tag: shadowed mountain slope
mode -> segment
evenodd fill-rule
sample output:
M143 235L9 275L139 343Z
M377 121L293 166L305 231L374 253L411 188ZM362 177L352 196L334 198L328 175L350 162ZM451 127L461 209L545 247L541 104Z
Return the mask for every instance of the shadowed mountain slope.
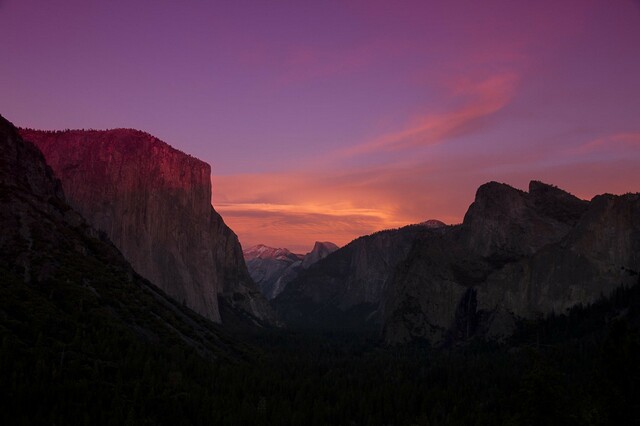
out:
M539 318L554 313L561 313L576 305L589 304L618 287L634 285L640 270L640 194L600 195L589 202L542 182L532 181L527 192L496 182L487 183L478 189L474 203L470 206L462 224L448 227L433 221L359 238L302 273L274 300L276 308L288 325L295 328L346 329L360 330L381 327L386 343L405 343L418 339L437 345L479 336L500 340L512 334L518 320Z
M380 325L384 296L393 278L397 264L406 258L414 242L419 236L442 232L446 227L437 227L421 225L412 225L396 230L382 231L372 235L359 238L302 271L273 302L278 313L288 325L295 328L346 329L376 328Z
M0 397L2 404L0 418L8 420L8 424L21 424L16 418L38 418L40 422L55 424L59 419L88 419L99 413L114 422L124 423L127 415L140 415L148 420L179 421L172 416L183 410L175 396L187 391L205 393L205 386L196 371L205 371L213 360L238 360L247 356L247 348L231 338L218 326L168 297L164 292L138 275L104 233L94 229L65 201L61 186L36 146L22 140L17 131L8 121L0 117L0 293ZM135 398L149 402L155 399L160 404L154 409L133 403ZM189 413L181 413L182 421L197 422Z
M403 343L415 339L424 339L436 344L478 335L500 339L512 333L519 319L534 319L554 313L563 313L575 305L592 303L603 295L608 295L617 287L635 285L640 267L640 196L636 194L597 196L588 203L552 186L533 181L528 193L494 182L481 186L462 224L437 237L421 239L412 249L407 259L398 269L396 277L388 295L384 324L384 339L390 343Z
M47 132L22 129L21 136L37 145L61 182L69 203L83 215L92 226L105 232L138 272L177 300L201 314L217 322L221 321L218 297L223 298L227 306L249 314L258 322L274 322L272 311L248 274L237 237L211 205L211 169L209 165L177 150L149 134L131 129Z
M305 255L295 254L286 249L274 248L263 245L254 246L244 250L244 255L247 265L250 274L259 287L262 292L269 300L273 299L283 291L287 284L295 279L301 272L338 249L336 245L330 242L315 242L313 250Z

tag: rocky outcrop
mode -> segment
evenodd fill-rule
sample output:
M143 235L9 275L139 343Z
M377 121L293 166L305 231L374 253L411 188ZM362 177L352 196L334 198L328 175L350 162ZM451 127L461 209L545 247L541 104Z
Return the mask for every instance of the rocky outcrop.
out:
M400 229L384 231L368 236L359 238L309 267L298 275L273 302L282 319L291 327L334 329L339 327L359 330L378 327L382 318L381 314L387 288L393 280L396 266L406 258L416 238L422 235L442 232L442 228L419 225L412 225Z
M574 305L592 303L602 295L606 295L619 286L630 286L635 284L640 267L640 194L628 194L621 196L604 195L593 198L586 212L576 225L560 242L546 246L530 257L509 265L487 278L486 284L478 288L479 309L490 313L499 306L520 317L530 318L554 312L561 313Z
M272 311L248 274L237 237L211 205L210 165L177 150L149 134L127 128L104 131L74 131L52 132L21 130L22 136L37 145L59 178L70 204L76 209L95 227L105 232L138 272L177 300L213 321L221 322L218 298L222 297L233 307L249 313L258 320L269 322L272 318Z
M384 231L356 240L299 274L274 301L275 307L288 325L293 327L366 329L380 327L387 344L405 343L418 339L439 345L476 336L501 339L512 334L519 320L543 317L552 313L561 313L578 304L589 304L620 286L631 286L637 282L640 269L640 194L627 194L622 196L602 195L587 202L551 185L533 180L525 192L500 183L491 182L481 186L461 225L447 226L437 221L429 221L396 230Z
M89 359L104 363L103 354L96 354L96 348L108 337L117 336L118 344L129 348L135 345L149 344L149 354L161 344L167 347L194 348L201 354L213 357L226 356L236 351L229 345L236 344L214 324L180 305L135 272L116 247L106 238L105 234L91 227L80 214L67 204L60 184L38 148L22 139L13 125L0 116L0 243L0 329L5 340L13 343L9 348L22 356L32 353L22 348L34 348L37 342L43 349L37 352L37 363L43 362L43 354L54 346L59 352L55 352L56 364L62 366L65 350L78 372L89 364L78 360Z
M301 271L305 270L315 263L337 250L338 246L330 242L315 242L313 250L305 255L295 254L286 249L274 248L263 245L254 246L244 251L244 255L250 275L258 285L263 293L270 301L283 291L285 287L299 275Z
M517 320L538 318L553 313L562 313L572 306L591 303L622 285L630 286L637 282L637 274L640 268L640 197L637 193L618 196L606 195L595 197L591 202L583 201L555 187L534 181L526 192L493 182L480 187L462 225L453 227L440 235L421 239L413 248L406 261L398 270L389 292L384 321L384 338L389 343L402 343L423 338L434 345L478 335L499 339L511 334Z
M333 243L329 242L315 242L314 246L311 252L307 253L304 257L301 265L302 269L308 269L312 265L323 259L335 251L339 249L339 247Z
M531 182L529 193L518 190L505 184L489 182L478 189L474 203L470 206L462 224L462 244L474 253L497 263L511 261L531 254L550 243L559 241L571 228L586 209L588 203L550 186L537 182Z

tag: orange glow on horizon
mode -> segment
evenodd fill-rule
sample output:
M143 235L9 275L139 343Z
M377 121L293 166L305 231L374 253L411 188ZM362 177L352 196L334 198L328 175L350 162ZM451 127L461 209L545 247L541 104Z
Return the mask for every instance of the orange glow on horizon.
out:
M586 154L580 156L567 152L550 163L545 157L524 159L517 156L504 160L512 166L494 167L492 156L459 158L436 164L420 163L397 169L362 169L356 172L338 174L320 173L269 173L249 175L213 176L213 206L238 235L244 248L260 243L275 247L282 247L303 254L311 250L315 241L331 241L340 246L347 244L355 238L381 230L395 228L435 218L449 224L460 223L473 200L478 186L492 180L506 183L527 191L529 180L537 180L556 185L580 198L589 200L596 195L604 193L640 192L640 170L637 166L640 149L628 150L628 143L620 143L618 152L608 161L594 160Z

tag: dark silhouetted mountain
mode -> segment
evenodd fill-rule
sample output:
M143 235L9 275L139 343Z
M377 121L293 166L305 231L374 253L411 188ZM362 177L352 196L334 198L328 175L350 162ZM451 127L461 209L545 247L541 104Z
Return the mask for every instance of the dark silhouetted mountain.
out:
M384 339L390 343L402 343L417 339L424 339L436 344L477 335L500 339L511 334L519 319L533 319L566 312L572 306L590 304L618 287L635 285L640 267L640 194L600 195L589 202L581 200L555 187L534 181L526 193L496 182L481 185L462 225L450 228L447 232L419 240L399 268L387 298L384 325Z
M435 220L431 219L433 220L428 220L424 222L419 223L418 225L419 225L434 229L442 228L447 226L446 224L438 220Z
M211 205L211 170L208 164L174 149L151 135L136 130L118 129L105 131L66 131L54 132L21 130L22 137L40 148L62 185L69 203L87 219L92 226L105 232L136 270L175 299L201 314L217 322L221 321L219 298L232 310L250 314L257 321L270 322L274 320L269 305L249 276L237 237Z
M419 236L442 232L446 228L418 225L413 225L395 230L383 231L372 235L359 238L302 271L273 302L278 312L289 326L294 327L331 329L335 328L356 329L378 327L382 318L382 307L387 289L393 278L397 264L406 258L414 242Z
M302 261L301 269L307 269L320 260L325 258L330 254L339 249L339 247L333 243L329 242L315 242L314 246L311 252L307 253Z
M302 333L273 328L258 329L251 339L261 348L249 348L226 336L225 330L174 300L135 272L104 233L93 228L65 202L60 184L36 147L22 141L12 125L0 118L0 424L88 424L92 425L133 424L299 424L309 420L318 424L621 424L638 424L640 369L640 285L616 289L590 306L574 306L565 314L517 322L515 333L500 343L476 340L441 351L421 344L382 348L366 333ZM490 244L470 244L478 235L461 227L414 226L363 237L311 266L304 274L329 276L329 265L338 265L335 276L348 283L343 277L368 262L382 271L381 261L392 260L383 247L399 247L403 238L414 241L407 257L398 264L389 285L406 282L410 268L419 273L431 270L442 276L442 289L456 281L467 288L458 299L420 300L414 318L400 317L398 321L432 320L421 307L437 310L439 302L456 306L447 336L477 335L498 317L480 307L491 275L509 268L527 270L530 293L542 296L530 304L547 303L559 294L559 304L567 301L567 290L553 291L551 282L577 272L586 267L585 275L567 283L570 298L583 282L622 278L622 283L639 283L637 270L618 269L619 264L637 264L638 195L602 196L568 209L545 201L538 205L532 192L520 193L528 210L532 204L538 213L528 212L547 237L534 235L522 228L520 235L530 239L511 256L502 248L515 242L489 231ZM512 296L522 282L514 282L513 288L499 290L498 304L518 307L520 295ZM365 318L351 306L337 319ZM558 241L558 223L574 224ZM331 305L327 300L308 305L316 309ZM353 296L348 290L334 293L337 299ZM456 270L448 257L463 256ZM420 328L410 328L409 339L426 337L412 333ZM229 305L221 298L222 317ZM315 320L330 317L314 311ZM468 225L482 223L478 215ZM550 242L536 249L544 237Z
M529 320L564 312L576 305L589 304L618 287L634 285L640 270L640 196L636 194L597 196L589 203L553 186L533 180L527 193L496 181L481 185L461 225L449 226L433 221L359 238L299 275L274 301L278 313L292 327L331 329L342 328L361 330L381 325L386 343L405 343L418 339L437 345L477 336L499 339L511 335L519 320Z
M316 242L312 251L304 255L294 254L286 249L277 249L262 245L258 245L245 250L244 254L248 269L251 276L260 288L262 292L269 300L273 299L284 290L287 284L296 278L300 272L308 268L318 261L324 258L334 251L339 247L330 242Z
M217 359L237 359L245 356L243 347L227 336L220 327L173 300L162 291L137 274L104 233L93 228L65 200L61 184L55 177L38 148L22 139L11 123L0 117L0 301L0 375L2 407L0 420L9 416L9 424L15 424L9 413L49 423L56 415L66 419L94 417L99 412L124 420L127 413L118 411L118 400L133 398L134 382L148 398L153 388L151 381L162 383L165 391L175 386L167 381L187 361L193 372ZM176 405L168 394L154 395L167 408ZM195 385L197 378L185 376L183 384ZM83 404L92 404L94 412ZM158 419L156 412L148 417ZM34 399L38 408L33 410Z

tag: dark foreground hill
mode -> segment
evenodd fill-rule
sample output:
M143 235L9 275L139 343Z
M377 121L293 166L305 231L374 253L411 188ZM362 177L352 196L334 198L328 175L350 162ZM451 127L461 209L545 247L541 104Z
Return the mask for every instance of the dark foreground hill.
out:
M435 348L419 343L401 346L380 346L377 334L306 331L260 336L260 344L268 350L251 372L249 382L253 383L254 401L264 401L265 412L270 424L448 425L640 425L640 363L640 284L631 287L618 289L588 307L576 307L562 315L552 315L544 320L518 321L513 336L499 343L475 337L460 345Z
M125 424L215 425L344 425L635 425L640 411L640 287L637 280L588 306L575 306L560 316L516 321L512 336L497 344L472 337L463 344L435 349L416 343L399 347L380 346L379 335L287 332L274 329L243 337L251 346L238 343L216 325L170 299L136 273L104 235L91 228L65 201L59 185L34 146L23 142L9 123L0 118L0 403L0 425L121 425Z
M386 343L398 345L421 339L434 346L478 336L499 340L512 335L518 321L535 319L564 312L576 305L587 305L620 287L635 284L640 270L640 194L600 195L587 202L553 186L532 180L527 192L494 182L481 185L461 225L451 226L415 225L358 238L300 274L274 301L277 311L290 327L301 329L337 330L381 330Z
M146 133L133 129L55 131L51 132L21 129L23 139L34 143L43 153L47 162L61 181L68 203L82 215L92 227L105 232L137 272L165 291L168 295L215 322L232 323L234 318L247 318L250 324L275 323L270 306L249 275L242 254L242 250L237 237L211 205L211 168L209 164L175 149L166 143Z
M93 229L66 203L60 185L37 148L21 139L13 125L0 116L0 299L0 417L9 420L1 424L42 424L97 423L123 424L127 419L139 425L137 420L198 423L200 404L211 404L211 410L217 409L209 395L215 362L237 362L247 355L246 348L227 335L217 326L167 297L162 291L138 275L104 234Z
M360 237L304 270L272 301L278 313L289 327L328 330L365 330L378 329L381 325L384 300L395 275L398 264L406 258L414 243L418 238L441 232L447 227L443 224L439 226L412 225L395 230L382 231L372 235Z

